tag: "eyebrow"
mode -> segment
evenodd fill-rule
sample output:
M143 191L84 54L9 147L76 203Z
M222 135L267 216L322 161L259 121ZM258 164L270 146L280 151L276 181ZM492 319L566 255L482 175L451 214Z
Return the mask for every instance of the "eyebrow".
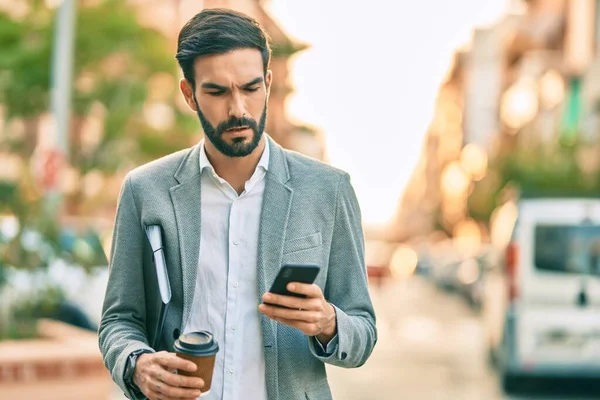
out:
M206 89L210 89L224 91L228 90L230 88L214 83L210 82L206 82L201 85L202 88ZM264 77L258 77L242 85L242 89L243 87L245 89L262 82L264 81Z
M258 77L243 85L242 84L242 88L247 88L255 85L264 81L263 77Z

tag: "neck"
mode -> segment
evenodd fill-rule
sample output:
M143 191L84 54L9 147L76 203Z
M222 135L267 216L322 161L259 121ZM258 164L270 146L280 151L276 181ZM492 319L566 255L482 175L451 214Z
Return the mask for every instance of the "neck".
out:
M205 140L204 144L207 157L218 175L225 180L239 193L243 191L246 181L248 181L256 169L266 145L266 136L264 133L257 147L250 155L243 157L230 157L219 152L209 140Z

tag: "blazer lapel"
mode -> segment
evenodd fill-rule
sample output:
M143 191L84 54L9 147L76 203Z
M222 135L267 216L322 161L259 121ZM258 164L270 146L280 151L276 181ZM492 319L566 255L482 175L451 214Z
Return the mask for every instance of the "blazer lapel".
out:
M289 173L283 149L267 136L270 147L270 156L269 167L266 179L261 216L258 246L257 274L258 292L260 297L269 290L280 268L287 224L292 202L293 190L285 184L289 179ZM277 398L278 384L277 343L277 323L261 314L261 320L266 368L266 380L269 397Z
M200 245L201 229L201 193L199 159L199 145L196 145L186 156L175 174L175 178L180 184L170 188L170 194L174 209L179 240L180 257L182 268L183 308L181 329L184 329L188 320L193 301L197 272Z

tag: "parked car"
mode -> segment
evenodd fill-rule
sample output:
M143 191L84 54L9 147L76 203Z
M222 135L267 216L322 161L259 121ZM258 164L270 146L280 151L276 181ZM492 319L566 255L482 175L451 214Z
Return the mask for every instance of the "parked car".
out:
M499 262L499 255L497 250L492 246L488 244L483 244L476 255L465 259L459 266L457 270L457 289L474 309L478 311L481 309L484 300L485 286L489 274Z
M35 264L26 268L21 265L10 265L6 259L0 261L0 304L8 305L15 317L43 317L56 319L86 329L95 331L100 321L102 302L108 278L108 263L103 246L103 241L98 232L89 228L80 229L70 226L62 226L55 243L51 244L43 234L32 228L21 228L15 216L0 216L0 255L10 250L11 246L20 248L35 260ZM80 262L85 260L85 267Z
M380 284L391 275L390 267L389 263L394 246L388 242L373 240L367 240L365 244L365 257L367 268L367 272L369 280L374 283L379 285Z
M446 240L435 245L431 250L430 259L431 264L430 277L435 284L440 288L446 290L452 290L456 288L456 269L463 260L459 253L453 244L452 240Z
M463 297L468 303L472 307L476 310L480 309L483 299L486 275L495 261L495 251L488 245L484 245L475 255L464 255L457 251L448 249L437 255L434 259L431 275L437 286L444 290L455 293Z
M417 258L417 266L415 272L415 274L420 276L429 277L432 273L434 266L434 262L432 254L431 245L421 244L416 246Z
M490 358L499 369L504 388L510 392L528 377L581 377L600 378L600 199L521 199L517 205L517 217L501 268L492 269L486 279L483 312L484 325L490 347Z

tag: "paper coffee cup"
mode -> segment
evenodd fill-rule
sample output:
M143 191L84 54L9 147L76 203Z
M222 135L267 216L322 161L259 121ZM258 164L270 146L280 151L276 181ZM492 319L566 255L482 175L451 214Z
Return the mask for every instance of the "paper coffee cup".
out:
M178 370L178 374L189 376L199 377L205 382L205 386L201 389L202 393L201 398L209 393L211 386L213 374L216 355L219 349L218 344L211 333L206 331L196 331L183 334L175 341L174 348L177 356L193 362L197 365L197 370L193 372Z

